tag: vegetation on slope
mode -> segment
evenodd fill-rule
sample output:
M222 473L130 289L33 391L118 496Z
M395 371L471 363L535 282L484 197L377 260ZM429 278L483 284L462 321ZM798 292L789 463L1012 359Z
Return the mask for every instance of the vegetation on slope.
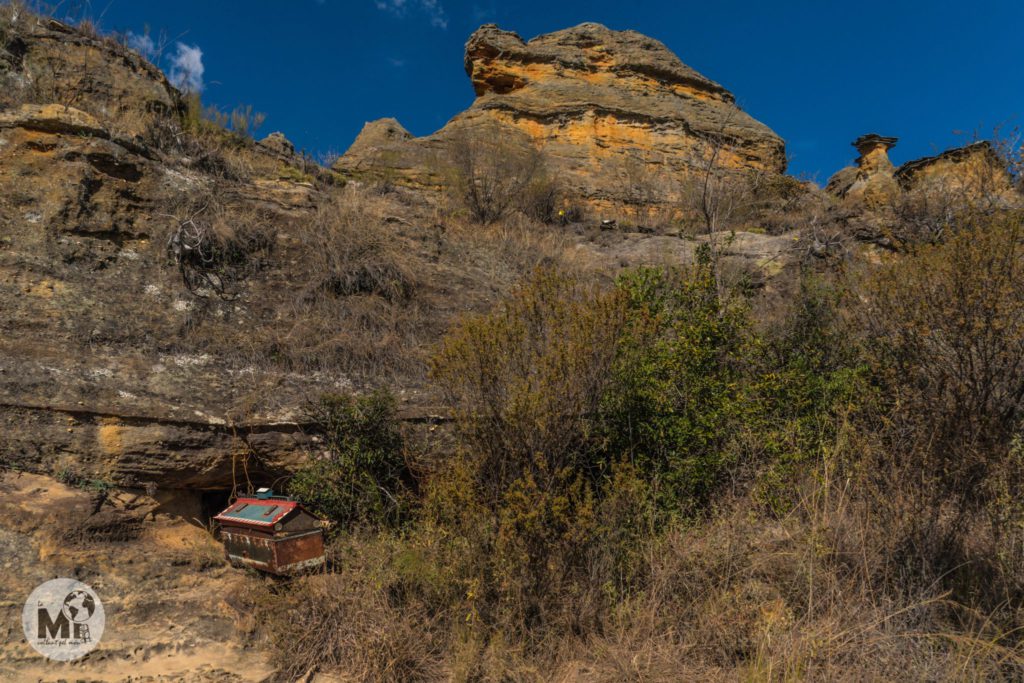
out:
M322 449L288 481L289 491L332 520L329 572L277 584L253 583L246 598L257 613L251 637L270 648L284 677L337 668L360 680L568 680L1019 679L1024 675L1024 597L1021 410L1024 403L1024 264L1021 215L1002 207L895 215L891 253L864 249L851 218L793 181L737 183L680 210L706 216L699 230L716 230L687 266L633 268L616 275L580 262L551 222L554 191L532 154L514 158L512 179L498 152L456 148L448 205L396 189L388 178L378 186L320 186L311 211L281 225L246 202L216 202L196 190L173 208L167 237L189 226L208 258L176 260L178 285L195 296L186 325L159 335L165 310L124 317L96 345L168 344L289 370L358 374L386 383L405 370L430 367L430 382L454 410L455 434L426 449L397 425L395 399L386 392L312 397L307 413L320 427ZM233 187L279 168L216 116L203 118L195 100L141 140L165 156L160 162ZM795 228L801 267L781 303L757 291L753 277L731 273L723 254L734 227ZM467 311L427 353L454 310ZM240 110L236 129L251 129L251 114ZM526 195L507 203L509 188Z
M966 215L948 239L839 277L806 276L785 317L766 327L755 322L743 291L718 291L708 257L685 269L647 269L626 273L611 286L593 284L565 271L541 269L493 313L468 317L450 331L433 356L433 374L456 410L458 445L423 478L415 512L397 526L384 521L342 530L333 542L338 571L295 581L258 600L281 666L294 675L331 662L370 680L415 680L451 675L460 680L539 680L562 676L602 680L677 680L681 677L777 679L1015 679L1024 671L1024 643L1020 640L1022 591L1021 420L1024 403L1024 257L1020 214ZM316 603L334 591L374 607L333 612L302 627L302 640L281 623L295 613L318 613Z

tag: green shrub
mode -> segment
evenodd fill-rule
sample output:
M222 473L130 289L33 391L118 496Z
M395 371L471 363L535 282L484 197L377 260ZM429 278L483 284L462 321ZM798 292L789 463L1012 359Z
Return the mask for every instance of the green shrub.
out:
M433 361L433 373L454 408L463 449L432 482L432 491L457 492L432 496L427 508L429 524L448 530L450 542L482 549L461 581L478 584L484 605L476 604L475 612L535 639L555 626L586 630L594 626L602 609L637 586L646 534L667 516L704 510L726 478L734 459L729 444L747 410L744 373L753 338L746 309L740 300L720 298L709 258L686 270L644 269L627 274L613 287L584 284L571 275L542 270L497 311L465 320L446 337ZM451 494L465 500L454 507L446 500Z
M296 473L288 485L289 493L315 511L336 523L346 527L359 524L380 525L397 523L404 517L409 479L403 448L403 442L395 417L396 408L394 398L385 391L378 391L365 396L325 395L310 405L309 414L322 432L325 450Z
M669 511L691 511L706 504L732 460L727 444L744 412L743 377L745 360L753 341L746 309L741 300L720 297L709 258L704 257L689 270L641 269L625 274L617 284L627 299L627 322L619 342L612 383L602 399L602 428L609 452L629 461L649 480L656 480L661 506Z
M789 308L765 335L756 354L756 377L749 390L755 410L749 412L743 426L744 448L748 460L767 465L758 475L757 497L777 514L787 513L796 502L793 496L799 492L793 485L813 465L832 455L839 430L847 418L871 405L874 399L866 366L858 357L848 329L840 319L841 291L823 279L805 275L800 281L797 295Z

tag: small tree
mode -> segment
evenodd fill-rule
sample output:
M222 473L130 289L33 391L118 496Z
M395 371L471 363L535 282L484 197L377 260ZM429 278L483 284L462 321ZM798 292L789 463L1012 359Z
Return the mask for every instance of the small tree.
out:
M857 324L865 329L866 355L888 402L886 441L870 471L885 492L898 485L906 501L914 507L912 546L939 571L947 570L956 557L970 523L993 502L993 487L1014 459L1007 457L1024 418L1024 227L1020 215L1003 215L975 218L937 244L922 246L910 257L882 266L860 283Z
M447 149L449 173L449 189L474 220L483 224L491 224L524 207L524 200L543 195L539 186L544 180L542 156L526 136L511 128L495 125L462 128L452 135Z
M693 171L684 189L684 208L699 215L704 230L711 236L730 226L731 221L751 200L750 183L734 168L729 168L726 163L729 155L735 153L735 144L728 132L733 116L731 112L716 130L704 136L703 143L693 149L690 165Z
M346 526L360 523L377 524L395 523L401 519L402 501L408 478L403 451L403 441L395 419L396 408L394 399L387 391L378 391L365 396L325 395L309 405L309 415L322 432L326 450L297 472L288 485L289 493L332 521Z
M720 257L731 236L721 234L726 230L732 230L736 220L752 202L751 188L747 177L737 170L726 167L725 160L732 151L730 141L725 132L730 119L726 119L718 131L705 139L704 145L698 147L691 162L692 173L683 183L683 203L684 213L697 216L702 229L707 235L711 268L719 294L724 296L730 288L724 280Z

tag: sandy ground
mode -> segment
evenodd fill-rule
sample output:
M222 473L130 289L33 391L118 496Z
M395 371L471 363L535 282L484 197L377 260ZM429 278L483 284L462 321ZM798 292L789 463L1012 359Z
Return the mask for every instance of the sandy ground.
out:
M0 564L4 573L0 586L0 681L187 681L192 682L263 681L274 673L264 653L244 641L246 616L233 605L232 594L264 579L225 565L221 548L203 528L180 517L162 513L154 500L142 494L116 494L97 511L95 492L69 487L51 479L23 473L0 473ZM89 584L98 593L106 611L106 629L97 649L73 664L49 661L38 654L24 640L20 616L25 599L36 585L55 577L75 578Z

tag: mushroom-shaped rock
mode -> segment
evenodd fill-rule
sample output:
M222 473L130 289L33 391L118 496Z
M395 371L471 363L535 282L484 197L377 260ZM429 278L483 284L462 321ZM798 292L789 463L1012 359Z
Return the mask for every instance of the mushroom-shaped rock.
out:
M855 162L855 166L842 169L831 177L826 186L826 190L841 198L874 206L880 206L888 203L899 194L899 186L894 178L895 168L888 156L888 151L896 145L898 139L871 133L859 137L851 143L860 153Z

